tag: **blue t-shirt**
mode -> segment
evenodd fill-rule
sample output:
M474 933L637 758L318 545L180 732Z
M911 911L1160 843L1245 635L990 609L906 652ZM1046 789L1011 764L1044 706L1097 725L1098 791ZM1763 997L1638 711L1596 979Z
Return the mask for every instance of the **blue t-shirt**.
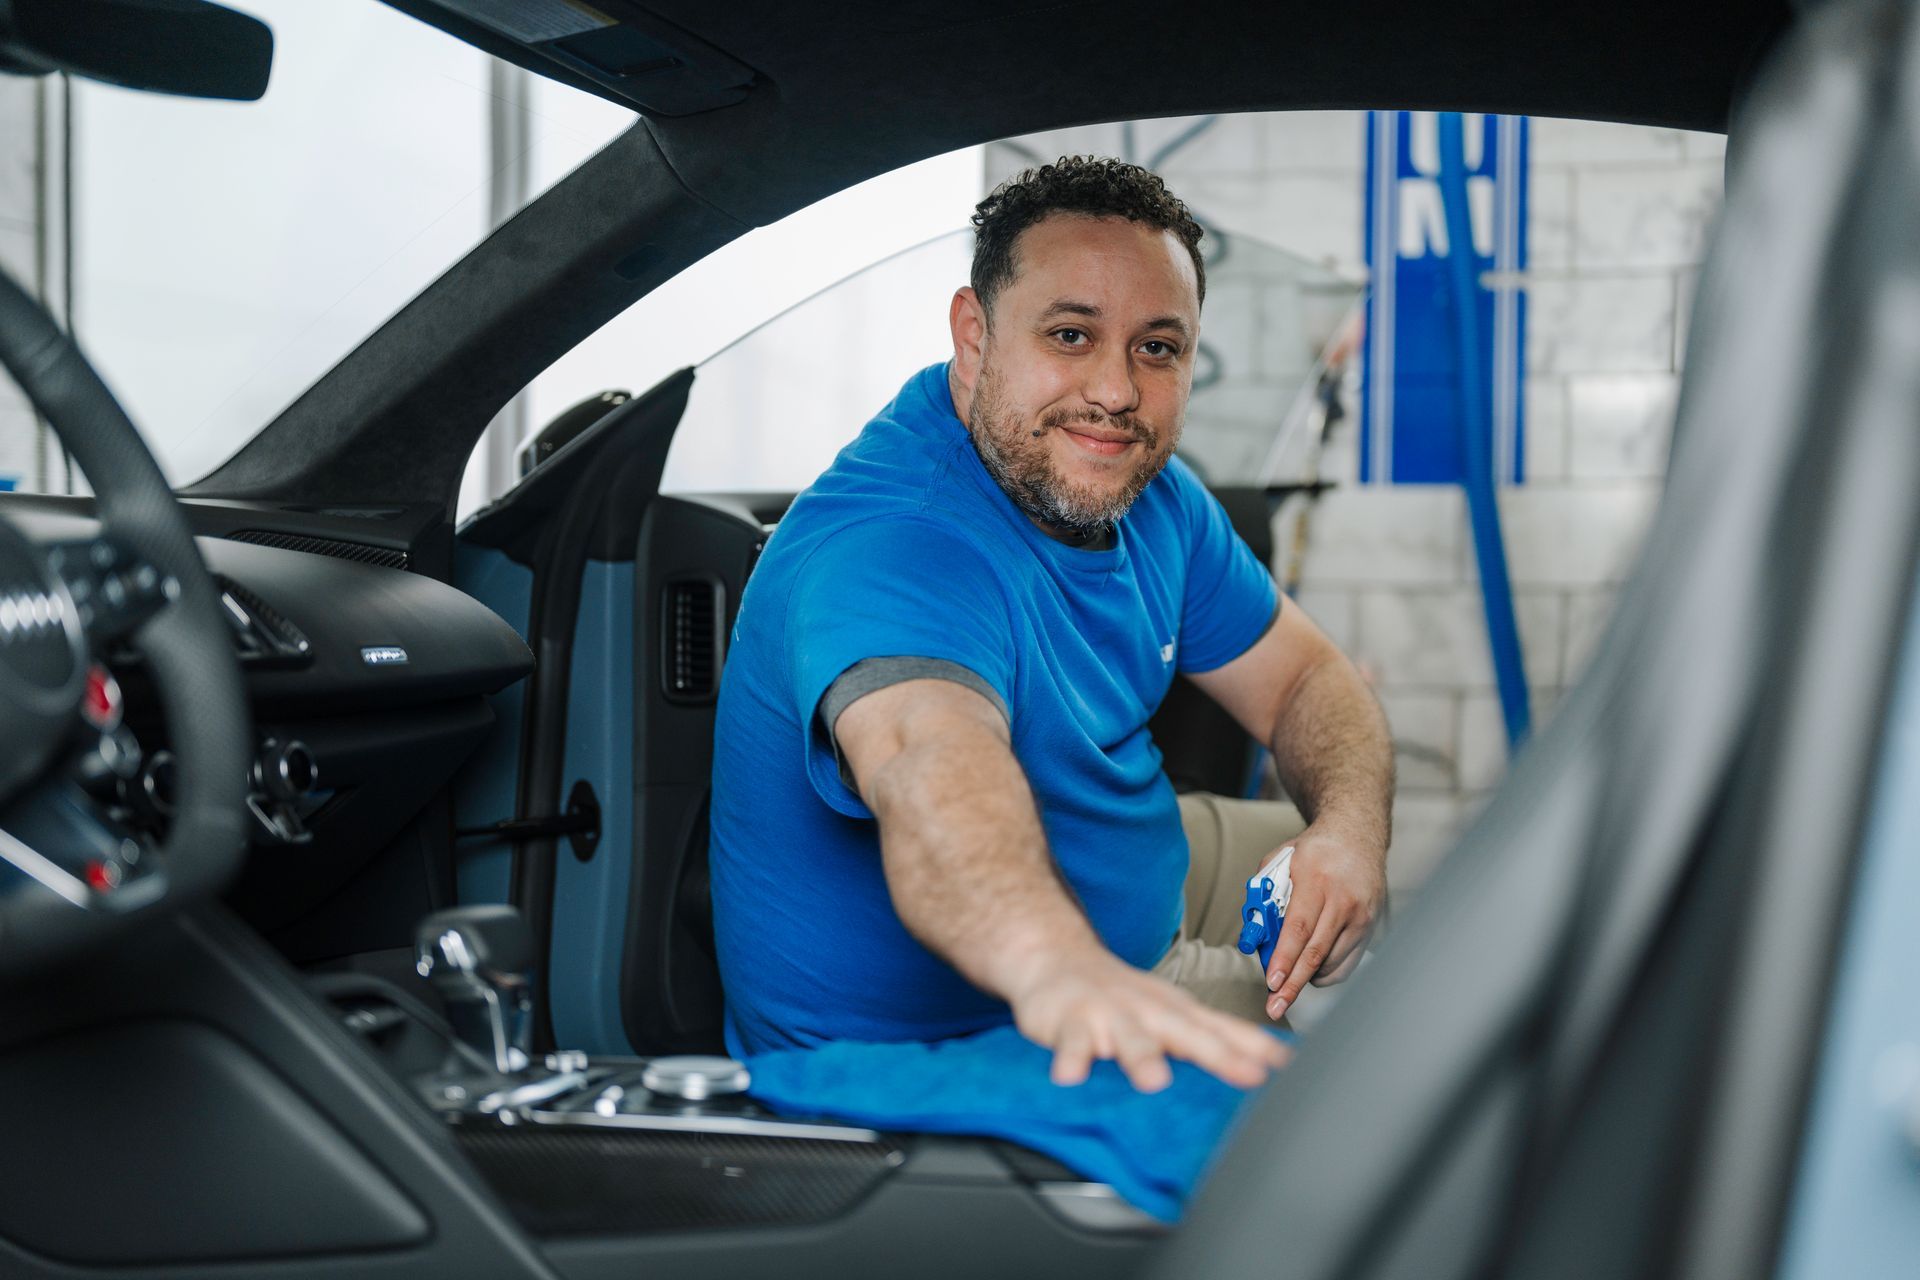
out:
M1105 550L1076 549L1046 536L996 485L955 413L944 363L920 371L794 503L767 545L744 594L723 676L717 715L711 843L712 901L731 1048L737 1055L838 1040L935 1040L1010 1022L1006 1003L983 993L907 933L889 898L873 815L844 781L815 709L836 678L863 658L902 656L952 661L981 676L1009 708L1012 749L1029 779L1053 856L1101 939L1126 962L1148 968L1164 954L1178 927L1188 853L1174 794L1146 725L1178 671L1207 672L1242 654L1267 630L1278 603L1272 579L1192 472L1176 458L1142 492Z

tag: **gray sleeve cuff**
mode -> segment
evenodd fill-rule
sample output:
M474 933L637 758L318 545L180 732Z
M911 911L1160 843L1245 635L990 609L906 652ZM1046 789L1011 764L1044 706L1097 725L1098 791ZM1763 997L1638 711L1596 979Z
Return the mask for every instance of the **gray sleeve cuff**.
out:
M816 714L831 743L841 780L857 793L858 789L840 746L835 729L838 718L852 703L869 694L905 681L921 679L939 679L962 685L990 701L1010 723L1010 712L1004 699L990 683L971 669L950 660L908 656L886 656L863 659L841 673L821 697Z

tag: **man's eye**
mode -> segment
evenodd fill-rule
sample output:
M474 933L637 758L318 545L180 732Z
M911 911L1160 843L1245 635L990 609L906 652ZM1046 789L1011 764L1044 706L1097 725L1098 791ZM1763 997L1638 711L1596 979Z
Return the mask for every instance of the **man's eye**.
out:
M1054 336L1067 345L1082 345L1086 338L1085 332L1067 327L1056 331Z
M1162 358L1171 357L1178 355L1178 348L1172 344L1162 340L1152 339L1142 344L1141 349L1152 358Z

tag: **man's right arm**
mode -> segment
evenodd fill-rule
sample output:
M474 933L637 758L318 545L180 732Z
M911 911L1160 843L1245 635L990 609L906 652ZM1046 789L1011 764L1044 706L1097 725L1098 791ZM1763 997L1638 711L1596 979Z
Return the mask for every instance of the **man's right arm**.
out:
M1057 874L1027 781L1012 751L1008 726L999 708L973 689L938 678L892 684L850 703L831 728L863 800L878 820L884 871L896 910L911 933L980 988L1007 1001L1024 1036L1054 1051L1053 1078L1064 1085L1081 1082L1095 1059L1116 1059L1136 1087L1151 1092L1170 1082L1167 1055L1190 1061L1234 1084L1254 1086L1286 1058L1282 1046L1253 1025L1207 1008L1174 986L1122 962L1100 941Z

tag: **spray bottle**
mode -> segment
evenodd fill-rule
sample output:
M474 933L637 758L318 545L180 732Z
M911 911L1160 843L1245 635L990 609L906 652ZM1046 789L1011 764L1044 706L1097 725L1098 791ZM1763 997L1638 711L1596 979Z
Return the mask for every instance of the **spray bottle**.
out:
M1239 951L1250 956L1257 954L1263 973L1270 965L1274 948L1279 938L1291 892L1290 865L1295 846L1289 845L1280 850L1272 859L1249 879L1243 915L1243 926L1238 942Z

